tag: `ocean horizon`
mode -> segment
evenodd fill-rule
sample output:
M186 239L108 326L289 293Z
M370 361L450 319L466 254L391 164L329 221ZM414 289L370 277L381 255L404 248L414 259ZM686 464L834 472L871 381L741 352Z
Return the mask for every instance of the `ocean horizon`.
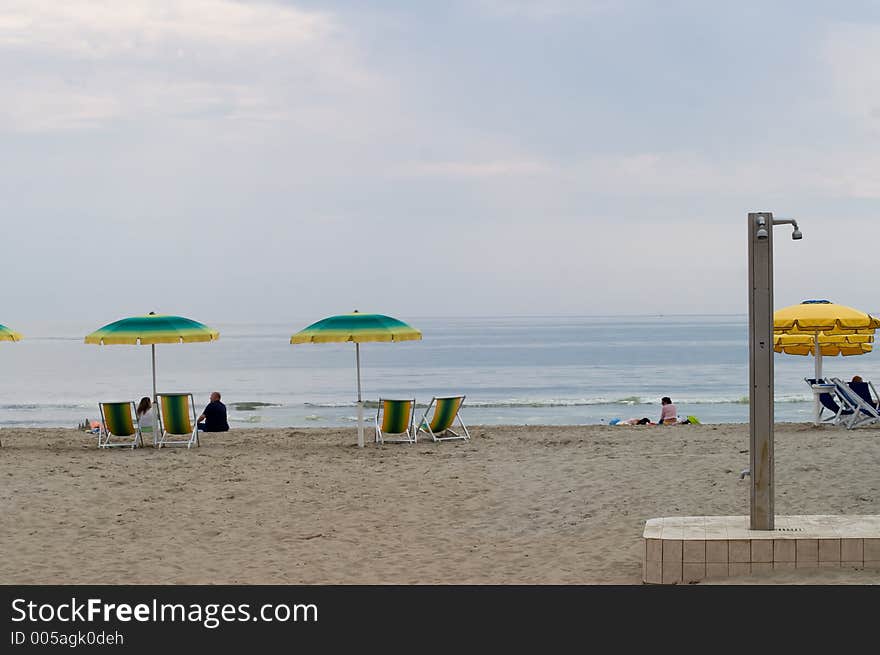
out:
M627 418L659 417L661 396L671 396L681 416L693 415L706 424L748 422L748 328L746 315L400 317L423 332L422 341L361 344L362 386L370 424L379 398L415 398L422 413L433 396L466 394L463 418L470 425L591 425ZM355 426L356 422L356 372L354 344L289 344L290 335L306 325L219 323L220 340L210 343L157 345L157 391L193 393L198 414L214 390L220 391L228 408L231 427ZM83 336L97 327L47 322L29 325L22 342L0 344L0 357L5 373L0 383L0 427L74 427L85 419L96 419L99 401L134 400L151 395L151 349L145 346L100 346L83 344ZM775 357L776 421L801 423L812 419L812 395L803 378L813 376L813 357L779 355ZM824 358L825 374L849 379L853 375L880 380L880 362L871 353L856 357Z

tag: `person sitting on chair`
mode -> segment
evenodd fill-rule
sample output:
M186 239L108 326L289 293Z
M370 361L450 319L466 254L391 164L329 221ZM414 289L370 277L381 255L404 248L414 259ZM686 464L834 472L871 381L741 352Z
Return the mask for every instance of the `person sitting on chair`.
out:
M148 417L152 408L152 403L150 397L142 397L136 409L136 413L140 423L143 427L146 421L149 421Z
M143 434L146 434L155 440L154 432L155 420L155 416L153 412L153 406L150 397L142 397L136 409L137 416L139 425Z
M855 375L849 383L849 387L858 395L874 408L878 408L878 402L873 399L871 392L869 383L863 381L862 376Z
M221 397L220 392L211 392L209 404L205 408L203 412L198 418L198 429L207 432L221 432L230 430L227 420L226 406L220 401Z
M153 409L150 397L142 397L136 409L136 412L139 424L142 430L151 431L154 424L154 416L152 410Z

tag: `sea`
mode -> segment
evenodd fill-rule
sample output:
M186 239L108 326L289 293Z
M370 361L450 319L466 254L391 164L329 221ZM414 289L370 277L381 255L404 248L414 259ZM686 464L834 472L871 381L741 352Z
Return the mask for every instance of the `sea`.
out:
M671 396L680 416L694 416L704 423L748 423L748 328L746 315L624 316L404 317L424 334L421 341L360 345L362 397L366 403L366 419L371 422L379 398L416 398L419 416L433 396L466 394L462 416L467 425L604 425L616 419L659 418L661 396ZM211 324L221 332L217 342L156 345L158 392L192 392L199 414L214 390L221 392L233 427L356 426L357 377L354 343L290 345L291 334L314 321L310 318L299 324ZM20 343L0 342L0 426L72 427L97 418L99 401L136 400L152 394L151 347L131 345L97 346L83 343L83 336L100 326L62 323L17 326L26 336ZM813 376L813 357L778 354L775 358L775 409L777 422L802 422L812 420L812 396L804 378ZM857 374L880 382L880 359L872 354L824 359L824 374L848 379Z

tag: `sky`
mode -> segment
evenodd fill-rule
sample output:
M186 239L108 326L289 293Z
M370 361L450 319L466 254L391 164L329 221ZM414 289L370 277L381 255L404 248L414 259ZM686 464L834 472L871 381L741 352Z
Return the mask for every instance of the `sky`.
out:
M0 322L15 327L57 318L100 324L153 311L218 322L301 322L356 309L401 317L530 315L747 313L747 213L759 210L798 220L805 239L795 242L778 226L774 245L776 306L822 297L880 314L876 250L880 229L880 8L870 2L660 2L620 0L272 1L192 0L5 0L0 9L0 192L4 270Z

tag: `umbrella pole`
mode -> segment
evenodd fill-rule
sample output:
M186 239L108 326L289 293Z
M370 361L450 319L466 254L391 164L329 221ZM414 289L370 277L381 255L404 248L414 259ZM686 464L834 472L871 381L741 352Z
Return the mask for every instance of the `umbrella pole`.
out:
M157 447L158 441L159 422L156 383L156 361L155 344L151 344L152 356L152 379L153 401L153 411L154 415L153 428L153 447Z
M356 342L357 381L358 398L357 403L358 427L358 447L363 448L364 446L363 406L361 394L360 362L359 349L359 343Z
M814 336L814 376L817 382L817 384L822 377L822 356L819 339L819 332L817 331ZM819 425L820 423L821 406L818 394L814 394L814 425Z

